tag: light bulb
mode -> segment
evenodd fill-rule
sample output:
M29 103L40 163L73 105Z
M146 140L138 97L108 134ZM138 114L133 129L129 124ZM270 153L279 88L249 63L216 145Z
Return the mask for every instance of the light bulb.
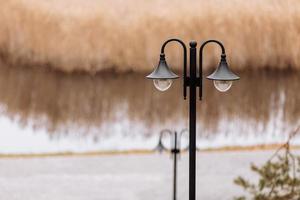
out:
M160 91L164 91L168 90L171 86L173 81L171 80L173 79L154 79L153 82L154 82L154 86Z
M214 80L213 82L216 89L221 92L225 92L229 90L230 89L232 85L232 81L218 80Z

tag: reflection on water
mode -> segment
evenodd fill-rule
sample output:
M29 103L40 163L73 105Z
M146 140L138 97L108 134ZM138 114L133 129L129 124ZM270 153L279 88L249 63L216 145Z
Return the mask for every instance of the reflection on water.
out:
M11 119L13 126L19 126L21 131L29 128L36 130L35 134L42 132L55 139L72 138L72 140L87 139L106 145L105 141L109 140L112 145L114 136L120 140L111 146L123 145L131 149L132 145L124 144L132 142L138 137L150 138L164 128L182 129L188 126L188 102L183 100L181 81L177 81L170 90L163 93L156 91L151 81L145 79L143 74L123 74L105 73L93 75L79 74L66 74L47 69L29 68L21 68L0 66L0 95L1 117ZM242 78L239 82L236 82L228 93L221 93L214 89L210 81L205 81L204 100L197 105L199 144L203 147L226 145L237 145L275 142L279 142L286 137L286 133L300 122L300 112L299 73L291 72L263 72L259 73L249 72L240 74Z

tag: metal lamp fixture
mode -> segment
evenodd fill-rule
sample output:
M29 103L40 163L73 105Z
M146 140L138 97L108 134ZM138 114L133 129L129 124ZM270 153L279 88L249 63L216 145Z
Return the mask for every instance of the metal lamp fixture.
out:
M207 79L213 80L215 86L218 91L224 92L228 91L232 85L232 81L237 80L239 80L239 77L236 75L230 70L226 60L226 55L224 54L222 54L220 63L218 67L211 75L207 76Z
M162 53L160 56L159 64L151 74L146 77L152 79L153 79L154 84L157 89L161 91L165 91L170 88L170 87L172 84L172 79L176 79L180 77L179 76L172 72L168 66L166 61L165 58L165 54Z
M209 40L204 42L200 49L200 67L202 73L202 56L203 48L206 44L210 42L214 42L220 45L222 49L222 53L221 58L219 65L213 73L206 77L208 79L213 80L215 86L218 91L224 92L228 91L232 85L232 81L239 80L240 78L230 70L226 60L226 56L224 47L220 41L214 40ZM152 79L156 88L161 91L165 91L170 88L172 84L172 80L180 77L172 71L169 67L165 59L164 49L168 40L163 46L160 56L159 64L152 73L147 76L147 78ZM184 78L186 81L186 57L185 55L184 68L185 72L184 73ZM168 41L179 41L178 39L172 39ZM184 47L185 53L186 55L186 47ZM190 42L196 44L196 42ZM183 42L181 43L185 46ZM202 76L201 79L202 81Z
M189 200L196 200L196 89L199 88L199 97L201 101L202 99L203 81L202 76L203 54L203 50L206 44L211 43L215 43L220 46L222 51L221 56L221 60L219 65L215 71L206 78L212 80L217 90L224 92L228 91L232 85L232 82L241 79L230 70L228 65L226 59L225 49L222 43L216 40L208 40L203 43L200 48L199 55L199 67L197 73L197 42L193 41L190 42L190 55L189 60L190 64L189 73L189 77L187 74L187 50L186 46L182 40L176 39L167 40L162 46L159 63L157 67L147 78L152 79L156 88L161 91L165 91L170 88L173 80L179 78L168 66L165 59L164 49L167 44L174 41L180 43L183 48L183 54L184 58L183 65L183 93L184 99L186 99L187 93L187 88L189 88Z

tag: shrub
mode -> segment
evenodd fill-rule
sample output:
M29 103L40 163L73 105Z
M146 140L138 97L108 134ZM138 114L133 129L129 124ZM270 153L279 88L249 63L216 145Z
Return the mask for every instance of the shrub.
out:
M235 200L245 200L249 198L255 200L300 200L300 157L293 154L290 149L290 142L292 138L296 135L300 128L300 125L296 130L291 133L289 138L287 142L278 149L275 153L263 166L259 167L251 163L251 170L259 175L259 179L257 183L252 183L242 177L239 177L234 180L234 183L242 187L248 194L246 198L246 196L236 197Z

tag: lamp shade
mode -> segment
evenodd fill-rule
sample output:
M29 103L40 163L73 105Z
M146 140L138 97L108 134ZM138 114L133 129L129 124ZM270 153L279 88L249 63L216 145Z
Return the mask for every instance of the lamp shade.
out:
M207 75L207 79L214 80L227 81L231 81L238 80L241 78L235 74L230 70L226 60L226 56L224 53L221 57L221 59L220 63L218 67L213 73L208 76Z
M150 79L174 79L179 78L179 76L175 74L175 73L171 71L167 64L166 60L165 59L165 55L161 53L159 63L157 67L156 67L152 73L147 76L146 77Z

